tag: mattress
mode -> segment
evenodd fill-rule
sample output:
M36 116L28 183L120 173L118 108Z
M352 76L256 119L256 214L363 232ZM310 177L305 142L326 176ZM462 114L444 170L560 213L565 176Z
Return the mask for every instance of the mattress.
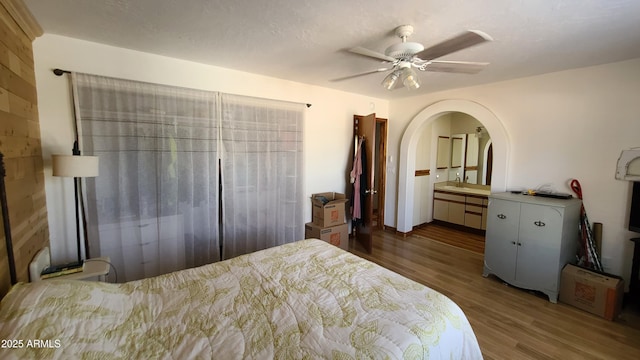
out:
M462 310L444 295L377 265L319 240L310 239L292 243L204 266L122 284L66 280L53 280L16 284L0 304L0 359L33 358L66 359L82 358L169 359L217 358L228 359L363 359L482 359L481 353L475 336Z

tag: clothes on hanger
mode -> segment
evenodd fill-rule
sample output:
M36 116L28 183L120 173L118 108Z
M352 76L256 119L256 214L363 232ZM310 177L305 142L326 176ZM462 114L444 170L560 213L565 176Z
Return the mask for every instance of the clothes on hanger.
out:
M366 152L364 146L365 138L356 138L356 151L353 163L353 167L350 173L350 181L353 185L351 213L352 220L355 224L362 220L362 205L364 201L366 186Z

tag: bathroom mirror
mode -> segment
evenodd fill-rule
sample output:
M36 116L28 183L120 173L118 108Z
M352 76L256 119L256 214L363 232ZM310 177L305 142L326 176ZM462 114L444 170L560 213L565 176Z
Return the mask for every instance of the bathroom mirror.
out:
M464 162L464 154L465 140L466 134L456 134L451 136L451 161L450 168L458 168L463 166Z
M467 142L465 160L466 158L465 168L476 167L478 166L479 142L478 138L474 134L470 134L467 137Z
M466 151L465 157L464 176L465 182L474 184L478 184L478 168L479 158L478 160L479 152L479 141L478 137L474 134L468 134L467 138Z
M450 141L449 137L439 136L437 143L437 156L436 165L437 169L444 169L448 168L449 163Z
M451 135L451 157L448 175L448 181L455 181L459 180L465 183L481 185L490 185L490 175L488 177L484 174L490 174L492 163L492 153L490 150L491 140L487 132L478 136L478 133L456 134Z

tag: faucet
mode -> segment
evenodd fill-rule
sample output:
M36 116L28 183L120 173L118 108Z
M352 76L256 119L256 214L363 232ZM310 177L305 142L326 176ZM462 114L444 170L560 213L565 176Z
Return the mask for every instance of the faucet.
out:
M460 187L462 186L460 177L458 176L456 176L456 187Z

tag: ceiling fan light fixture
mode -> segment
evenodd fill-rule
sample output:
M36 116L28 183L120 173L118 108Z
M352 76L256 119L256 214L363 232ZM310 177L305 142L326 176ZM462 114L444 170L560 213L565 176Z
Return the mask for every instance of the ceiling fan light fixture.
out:
M397 71L393 71L385 77L381 84L384 88L388 90L392 90L395 86L397 82L400 77L400 75Z
M385 55L390 56L396 58L410 58L417 53L424 50L424 46L418 43L412 42L404 42L389 46L385 51Z
M471 74L475 74L482 70L488 63L460 61L436 60L437 58L492 40L490 36L480 31L470 30L425 48L422 44L406 40L413 32L413 25L402 25L397 27L395 33L402 41L386 48L384 54L359 46L348 50L353 53L383 61L389 66L385 69L379 69L337 79L332 81L343 80L383 71L394 70L383 79L381 85L388 90L392 90L398 87L397 81L402 81L403 86L410 90L415 90L421 88L421 82L414 68L421 71Z
M421 84L419 78L417 74L414 70L409 67L405 67L407 68L403 68L401 76L403 84L405 87L411 90L415 90L419 88Z

